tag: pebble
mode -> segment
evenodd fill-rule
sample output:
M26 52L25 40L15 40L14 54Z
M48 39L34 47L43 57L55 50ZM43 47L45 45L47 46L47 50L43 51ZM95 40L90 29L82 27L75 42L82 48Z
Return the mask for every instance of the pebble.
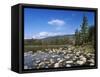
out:
M92 59L90 59L89 62L94 63L94 60Z
M42 63L39 63L39 67L44 66L44 62L40 62Z
M66 67L71 67L71 65L69 64L67 64Z
M33 54L33 51L29 51L28 54Z
M68 56L63 57L66 59L69 59L71 57L67 55Z
M54 66L55 68L59 67L59 63L55 63Z
M81 60L85 63L86 62L86 58L85 57L81 55L80 57L80 61Z
M61 58L57 58L58 62Z
M84 64L84 61L77 61L77 64L82 65Z
M24 69L28 69L28 66L24 66Z
M52 59L50 59L51 64L54 63L54 60Z
M58 62L59 63L60 63L64 61L63 59Z
M90 66L94 66L94 63L90 63Z
M73 61L66 61L67 64L73 63Z
M41 60L36 60L36 63L39 63L40 61Z

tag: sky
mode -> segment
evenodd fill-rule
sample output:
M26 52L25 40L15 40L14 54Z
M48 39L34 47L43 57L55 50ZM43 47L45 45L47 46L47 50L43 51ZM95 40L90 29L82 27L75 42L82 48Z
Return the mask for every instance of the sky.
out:
M88 20L88 24L90 25L94 25L94 12L77 11L65 10L58 10L48 9L44 9L28 8L24 8L24 39L33 39L31 38L39 39L52 36L63 35L74 34L75 30L80 28L80 26L82 23L83 18L84 14L87 16Z

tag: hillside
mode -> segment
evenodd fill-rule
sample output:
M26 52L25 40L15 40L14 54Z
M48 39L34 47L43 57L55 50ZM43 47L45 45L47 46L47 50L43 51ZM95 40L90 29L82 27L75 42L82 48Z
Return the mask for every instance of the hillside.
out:
M55 45L59 45L68 44L73 44L74 40L74 34L70 35L62 35L49 37L44 38L40 39L24 39L25 45L46 45L44 44L49 45L53 45L51 44Z

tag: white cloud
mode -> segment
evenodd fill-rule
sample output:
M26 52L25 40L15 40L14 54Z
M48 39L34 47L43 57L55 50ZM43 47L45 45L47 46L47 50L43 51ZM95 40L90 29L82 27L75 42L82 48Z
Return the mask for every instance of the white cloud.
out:
M42 36L48 36L48 33L46 32L40 32L39 35Z
M59 19L56 19L48 21L48 24L56 26L63 26L65 23L65 21Z
M43 38L48 37L49 33L48 35L48 32L39 32L41 33L34 34L33 38L35 39L39 39Z
M63 35L64 35L64 33L56 32L58 33L48 32L40 32L36 34L33 36L33 39L40 39L52 36Z

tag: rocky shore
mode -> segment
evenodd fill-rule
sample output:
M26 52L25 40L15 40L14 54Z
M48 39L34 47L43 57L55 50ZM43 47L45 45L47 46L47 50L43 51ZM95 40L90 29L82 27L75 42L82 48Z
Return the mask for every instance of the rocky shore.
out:
M67 47L69 48L63 47L65 48L58 48L50 49L48 48L42 51L41 50L37 50L34 54L33 51L29 51L24 53L24 69L32 69L47 68L53 68L66 67L81 66L85 66L83 65L88 66L94 66L95 64L94 57L94 53L90 52L84 52L84 50L80 49L76 49L73 47Z

